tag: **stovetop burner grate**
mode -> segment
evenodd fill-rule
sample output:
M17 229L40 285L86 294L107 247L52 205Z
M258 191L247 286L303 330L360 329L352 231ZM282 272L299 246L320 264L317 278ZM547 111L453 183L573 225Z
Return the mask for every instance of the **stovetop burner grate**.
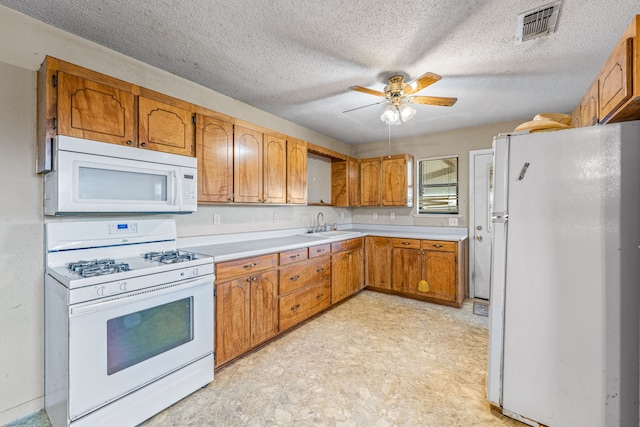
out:
M150 260L159 262L165 264L176 263L186 261L190 261L196 259L196 255L193 253L187 253L189 252L182 253L177 250L170 250L172 251L151 252L144 254L144 258Z
M90 277L111 274L130 270L129 264L121 262L117 263L112 259L108 258L106 259L82 260L68 264L68 269L82 277Z

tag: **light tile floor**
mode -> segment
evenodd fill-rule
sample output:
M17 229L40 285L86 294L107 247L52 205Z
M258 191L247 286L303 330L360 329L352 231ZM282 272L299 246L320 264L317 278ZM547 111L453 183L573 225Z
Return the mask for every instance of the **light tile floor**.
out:
M364 291L344 303L222 370L216 371L214 382L141 424L145 427L168 426L506 426L524 426L491 410L485 398L485 383L488 339L487 318L472 314L473 301L466 301L461 310L368 291ZM49 425L42 412L10 425L15 426L42 427Z

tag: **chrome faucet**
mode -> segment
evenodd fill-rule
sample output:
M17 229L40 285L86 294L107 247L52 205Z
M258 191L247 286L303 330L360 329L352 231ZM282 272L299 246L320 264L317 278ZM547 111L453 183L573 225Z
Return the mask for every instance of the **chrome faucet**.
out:
M326 224L321 227L324 227L324 230L321 230L320 221L320 219L321 215L324 222L324 216L322 212L319 212L317 216L316 222L316 226L315 231L317 232L322 231L326 231Z

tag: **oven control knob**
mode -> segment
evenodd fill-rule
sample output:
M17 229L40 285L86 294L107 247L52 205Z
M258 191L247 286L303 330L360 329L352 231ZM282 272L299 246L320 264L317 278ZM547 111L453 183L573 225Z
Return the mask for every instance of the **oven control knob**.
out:
M98 296L104 296L105 290L105 286L100 286L96 288L96 292Z

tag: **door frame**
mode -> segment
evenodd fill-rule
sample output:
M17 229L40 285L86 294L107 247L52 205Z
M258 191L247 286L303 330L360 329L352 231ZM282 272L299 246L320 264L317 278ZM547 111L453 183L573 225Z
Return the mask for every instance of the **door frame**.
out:
M475 280L472 272L473 272L475 256L475 250L473 242L476 224L475 223L475 164L474 157L477 155L493 154L493 148L489 149L473 150L469 151L469 198L469 219L468 223L469 249L469 298L475 298Z

